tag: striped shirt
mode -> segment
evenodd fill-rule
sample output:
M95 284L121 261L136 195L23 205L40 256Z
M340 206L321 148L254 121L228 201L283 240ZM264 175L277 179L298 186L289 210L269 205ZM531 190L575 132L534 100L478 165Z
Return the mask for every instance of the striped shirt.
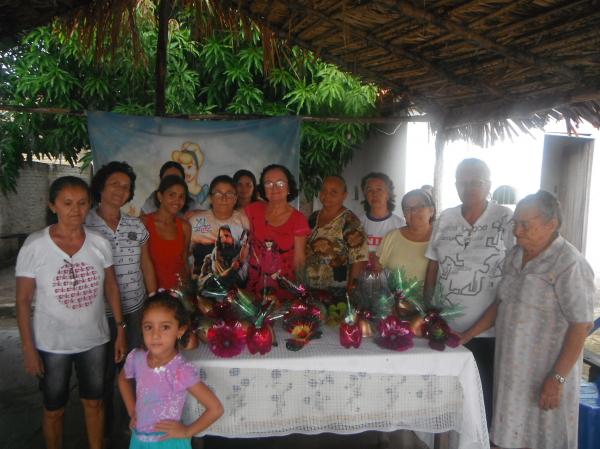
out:
M115 272L120 292L122 312L128 314L136 311L141 308L146 294L141 267L141 246L147 242L149 235L145 227L139 218L130 216L122 213L115 233L98 214L95 209L91 209L86 218L86 226L99 233L109 241L111 245ZM111 317L111 312L107 309L107 315Z

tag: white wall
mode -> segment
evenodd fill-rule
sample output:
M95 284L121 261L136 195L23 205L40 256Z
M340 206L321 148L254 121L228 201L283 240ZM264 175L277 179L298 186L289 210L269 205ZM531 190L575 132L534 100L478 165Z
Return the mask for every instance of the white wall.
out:
M374 128L369 138L355 151L353 160L345 169L342 175L347 182L349 194L345 205L359 215L364 212L361 202L363 197L360 187L361 178L370 172L382 172L390 176L395 185L396 203L396 213L399 209L399 203L405 191L406 165L406 146L407 128L404 123L395 128L385 129L381 127ZM315 209L321 206L317 204Z
M27 234L42 228L46 225L46 210L48 198L48 189L51 183L58 177L68 175L78 176L89 182L90 178L89 170L82 174L79 168L66 165L52 164L34 162L30 164L26 163L20 170L15 193L4 195L0 194L0 235L21 234ZM0 265L10 263L18 251L18 239L0 239Z

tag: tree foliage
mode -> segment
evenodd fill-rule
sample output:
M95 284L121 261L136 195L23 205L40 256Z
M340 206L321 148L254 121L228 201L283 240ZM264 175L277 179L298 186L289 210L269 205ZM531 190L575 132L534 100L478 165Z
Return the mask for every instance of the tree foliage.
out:
M320 60L311 53L296 47L281 52L279 64L268 72L264 71L263 50L258 30L252 27L241 30L217 30L197 42L190 34L192 13L180 10L169 23L169 30L166 104L167 114L204 114L213 113L277 115L365 116L374 113L377 90L375 85L362 83L352 76ZM107 54L96 60L91 50L85 47L77 32L68 33L56 25L41 27L28 34L16 48L0 53L0 103L30 107L67 108L73 110L103 110L136 115L152 115L154 110L154 70L157 29L152 3L145 3L144 7L138 9L138 24L145 57L141 62L133 59L133 49L127 44L115 49L114 55ZM82 149L89 149L85 117L69 115L13 113L0 113L0 188L5 192L14 188L18 166L26 159L34 156L63 157L72 163L77 161ZM366 137L368 126L357 124L304 123L302 127L300 181L307 198L312 198L323 176L339 172L351 159L354 149Z

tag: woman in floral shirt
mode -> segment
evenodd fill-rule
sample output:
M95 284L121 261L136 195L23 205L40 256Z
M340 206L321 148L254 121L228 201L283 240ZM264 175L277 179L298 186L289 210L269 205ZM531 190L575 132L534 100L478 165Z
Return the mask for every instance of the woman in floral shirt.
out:
M319 196L323 208L310 216L309 222L312 232L308 238L306 250L306 274L308 285L313 288L330 290L336 296L341 296L352 287L364 268L368 259L368 249L366 236L357 216L342 205L347 196L346 184L343 178L339 176L330 176L325 178Z

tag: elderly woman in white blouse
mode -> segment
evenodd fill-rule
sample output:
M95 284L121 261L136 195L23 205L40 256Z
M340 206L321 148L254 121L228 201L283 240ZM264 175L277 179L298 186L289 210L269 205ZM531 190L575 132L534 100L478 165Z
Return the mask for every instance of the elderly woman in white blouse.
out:
M561 213L558 201L550 192L540 191L520 201L516 208L513 221L513 231L518 243L507 254L496 299L479 321L463 334L463 343L495 325L496 335L494 386L494 412L490 436L493 443L503 448L577 449L579 389L582 365L582 349L593 320L594 273L582 255L560 235Z

